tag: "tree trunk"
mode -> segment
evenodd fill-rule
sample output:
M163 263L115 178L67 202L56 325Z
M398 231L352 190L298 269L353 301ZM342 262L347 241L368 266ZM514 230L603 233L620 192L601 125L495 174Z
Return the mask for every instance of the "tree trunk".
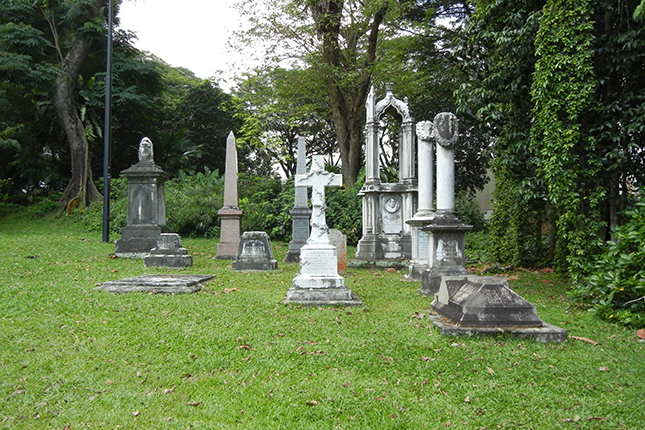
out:
M323 2L310 1L309 6L316 24L316 28L323 42L323 61L328 68L326 72L327 85L342 165L345 188L351 188L356 182L361 165L361 150L363 142L363 132L365 117L365 102L371 81L370 69L375 60L379 28L384 19L387 8L387 3L372 16L367 33L367 47L363 57L359 59L357 44L353 44L342 53L339 41L344 0L331 0ZM352 74L358 75L350 84L342 83ZM358 39L362 34L353 34L352 37Z
M57 116L69 142L71 157L71 170L72 176L59 203L69 208L73 205L80 205L85 206L94 201L99 201L104 199L93 182L89 156L89 147L85 132L84 126L79 116L76 104L77 84L81 68L89 52L92 41L90 37L78 32L70 49L63 60L60 68L61 72L55 83L53 102ZM95 0L96 16L105 0Z

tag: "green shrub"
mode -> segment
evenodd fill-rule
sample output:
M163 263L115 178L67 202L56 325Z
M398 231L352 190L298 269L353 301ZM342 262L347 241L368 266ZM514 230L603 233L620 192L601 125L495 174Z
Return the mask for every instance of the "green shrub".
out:
M614 234L615 241L606 242L603 253L598 256L585 266L581 268L580 275L574 280L572 295L577 298L593 305L592 311L597 313L600 317L626 325L644 327L645 321L645 202L639 202L623 213L627 223L615 229Z
M364 181L364 175L355 184L351 189L339 188L328 188L326 191L326 220L329 227L340 231L347 236L347 244L352 246L357 244L362 235L362 199L358 194Z
M462 222L473 226L472 232L483 231L486 227L486 222L484 213L473 199L470 198L466 192L461 192L457 194L455 201L455 214Z
M240 207L244 212L241 222L241 231L265 231L272 240L290 241L291 236L291 218L289 211L293 208L294 198L293 178L283 183L279 177L266 178L254 176L248 176L240 174L238 186L239 184Z

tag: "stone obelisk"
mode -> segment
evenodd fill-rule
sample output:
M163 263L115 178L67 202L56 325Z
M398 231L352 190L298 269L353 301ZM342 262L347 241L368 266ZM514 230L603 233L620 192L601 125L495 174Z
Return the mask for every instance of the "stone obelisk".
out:
M220 242L217 246L217 259L228 259L232 260L236 258L240 241L240 221L243 211L239 208L237 180L238 172L236 140L232 130L227 138L224 195L223 206L218 212L221 221L220 238Z

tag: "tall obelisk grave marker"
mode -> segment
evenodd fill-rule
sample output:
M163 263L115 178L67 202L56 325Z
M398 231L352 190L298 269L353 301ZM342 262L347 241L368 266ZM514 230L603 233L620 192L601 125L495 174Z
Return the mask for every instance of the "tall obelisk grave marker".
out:
M311 170L305 174L296 174L295 179L295 187L312 187L312 196L311 200L313 209L310 224L311 232L306 244L300 248L300 273L294 277L292 287L288 292L283 302L317 306L330 305L338 305L355 306L362 305L360 299L345 286L343 277L338 274L337 263L337 250L329 241L326 219L325 192L326 187L338 187L342 185L342 176L324 171L324 156L313 156Z
M232 131L227 138L225 173L225 184L223 206L218 212L221 221L220 238L220 242L217 246L217 259L230 259L232 260L236 258L240 241L240 221L243 211L239 208L237 180L238 173L236 139Z

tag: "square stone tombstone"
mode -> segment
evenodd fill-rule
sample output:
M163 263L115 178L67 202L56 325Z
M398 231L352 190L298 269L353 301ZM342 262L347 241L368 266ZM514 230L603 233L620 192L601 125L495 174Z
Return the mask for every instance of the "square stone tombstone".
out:
M236 259L232 263L232 268L237 271L256 271L273 270L277 269L277 262L273 257L271 245L268 234L264 232L255 231L244 232L241 237Z
M336 229L330 229L328 237L329 237L330 244L336 247L337 253L337 268L339 273L346 273L347 269L347 237L340 231Z

